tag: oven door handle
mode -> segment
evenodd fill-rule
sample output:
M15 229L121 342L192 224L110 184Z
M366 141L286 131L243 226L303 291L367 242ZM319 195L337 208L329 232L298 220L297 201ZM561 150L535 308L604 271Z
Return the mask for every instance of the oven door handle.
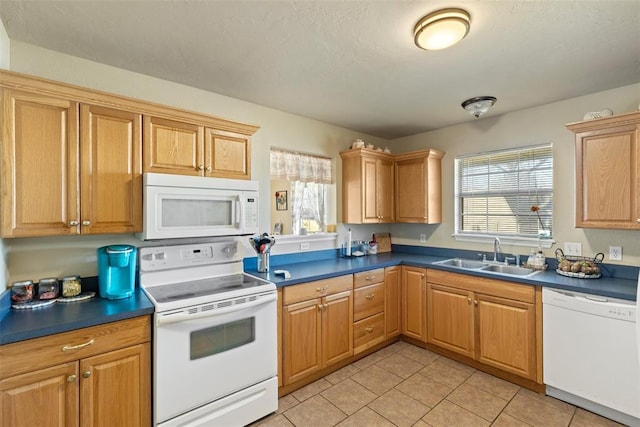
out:
M176 313L165 315L159 315L156 319L156 325L159 326L186 321L199 319L221 315L243 310L275 301L277 298L277 293L273 292L273 294L260 296L259 298L254 301L240 304L218 309L190 314L185 313L181 311Z

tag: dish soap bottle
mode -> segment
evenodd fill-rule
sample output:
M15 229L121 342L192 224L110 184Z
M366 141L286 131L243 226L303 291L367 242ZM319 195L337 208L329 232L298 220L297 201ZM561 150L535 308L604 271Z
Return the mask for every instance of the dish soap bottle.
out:
M527 266L531 267L535 265L536 260L535 257L536 257L533 247L530 252L530 254L527 260Z
M538 251L535 255L535 261L534 265L538 267L542 267L546 264L546 260L544 255L541 249L541 247L538 247Z

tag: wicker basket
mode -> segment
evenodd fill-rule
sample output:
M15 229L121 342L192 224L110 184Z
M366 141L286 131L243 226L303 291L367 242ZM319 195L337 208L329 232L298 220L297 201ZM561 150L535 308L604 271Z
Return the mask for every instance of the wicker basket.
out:
M556 258L559 264L562 260L566 260L572 263L579 261L588 261L592 262L597 265L601 264L604 259L604 253L597 253L594 257L574 256L565 255L561 249L557 248L555 252ZM556 271L557 274L569 277L584 279L596 279L601 277L601 273L593 274L586 274L582 272L569 272L563 271L557 268Z

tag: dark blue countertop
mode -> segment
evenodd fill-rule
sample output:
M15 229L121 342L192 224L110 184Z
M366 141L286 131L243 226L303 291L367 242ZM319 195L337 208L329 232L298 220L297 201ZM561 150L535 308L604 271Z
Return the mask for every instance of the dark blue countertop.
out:
M258 273L255 268L247 268L246 272L273 282L279 287L355 273L372 269L400 265L407 265L441 270L525 284L534 285L628 300L636 301L637 279L610 277L603 276L597 279L581 279L562 276L551 270L541 272L529 278L506 276L474 270L466 270L432 263L457 256L453 255L440 256L395 252L354 258L337 258L286 264L280 264L273 268L267 273ZM291 273L291 278L285 280L282 276L273 274L276 269L285 269Z
M0 322L0 345L6 344L102 324L144 315L148 315L154 313L154 307L152 303L140 288L136 288L134 294L129 298L117 300L107 300L97 296L89 300L69 303L55 303L47 307L31 310L8 310Z

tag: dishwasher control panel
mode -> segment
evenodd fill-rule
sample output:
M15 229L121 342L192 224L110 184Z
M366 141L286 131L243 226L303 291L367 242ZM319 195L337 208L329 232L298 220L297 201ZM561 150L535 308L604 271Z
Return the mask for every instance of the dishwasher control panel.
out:
M544 288L542 293L543 301L543 305L556 306L565 309L596 316L604 317L636 323L637 309L634 301L625 300L575 292Z

